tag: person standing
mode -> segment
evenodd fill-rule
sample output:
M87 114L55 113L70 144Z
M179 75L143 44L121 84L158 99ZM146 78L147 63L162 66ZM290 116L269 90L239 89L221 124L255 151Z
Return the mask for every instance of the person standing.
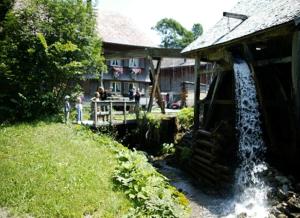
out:
M69 103L70 96L66 95L64 99L65 99L64 106L64 119L65 123L68 123L69 122L69 118L71 109L70 102Z
M140 96L139 88L138 90L137 88L134 96L135 102L135 108L136 118L139 119L139 112L140 98L141 94Z
M76 107L77 117L77 123L80 124L81 124L82 120L82 115L83 117L82 113L83 105L82 106L82 101L81 97L77 97L76 102L75 109Z

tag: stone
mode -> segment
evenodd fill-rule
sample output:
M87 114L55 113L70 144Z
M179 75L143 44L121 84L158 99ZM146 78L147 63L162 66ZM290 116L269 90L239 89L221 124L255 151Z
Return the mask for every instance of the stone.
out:
M275 176L275 178L278 182L282 184L286 184L290 183L290 182L287 177L283 176Z
M290 217L295 218L300 218L300 213L292 213L291 212Z
M286 184L285 183L282 187L282 191L286 194L288 193L289 189L288 185Z
M239 214L238 213L237 218L247 218L247 213L244 212Z
M300 183L297 183L295 186L295 190L298 192L300 192Z
M289 217L284 214L280 214L276 217L279 218L287 218Z
M300 212L300 199L294 198L296 197L291 197L287 202L288 205L290 209L294 211L295 212Z

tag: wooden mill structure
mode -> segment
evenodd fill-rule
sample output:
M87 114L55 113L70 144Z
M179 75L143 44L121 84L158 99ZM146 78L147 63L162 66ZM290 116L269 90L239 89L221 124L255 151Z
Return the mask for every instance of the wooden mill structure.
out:
M233 69L234 58L240 58L245 59L250 67L254 78L260 107L264 138L267 148L267 161L282 170L295 176L299 177L300 155L300 17L300 2L296 0L242 0L229 12L224 12L223 17L215 26L184 49L183 54L196 59L195 64L196 79L194 117L194 134L193 153L191 167L196 177L210 184L219 184L233 177L233 170L237 163L237 146L235 123L235 97ZM201 102L199 98L200 88L200 76L206 72L200 69L200 60L214 63L214 71L216 75L211 85L207 97Z

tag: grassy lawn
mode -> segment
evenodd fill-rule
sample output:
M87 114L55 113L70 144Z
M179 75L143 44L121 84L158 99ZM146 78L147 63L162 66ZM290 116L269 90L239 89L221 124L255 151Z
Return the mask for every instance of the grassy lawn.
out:
M37 217L81 217L92 213L94 217L119 217L125 214L132 205L124 194L115 190L112 177L117 163L116 157L111 147L114 142L109 137L103 136L97 136L89 131L74 125L67 125L56 123L49 123L40 122L32 124L23 124L5 127L0 127L0 207L7 208L15 215L22 215L27 214Z

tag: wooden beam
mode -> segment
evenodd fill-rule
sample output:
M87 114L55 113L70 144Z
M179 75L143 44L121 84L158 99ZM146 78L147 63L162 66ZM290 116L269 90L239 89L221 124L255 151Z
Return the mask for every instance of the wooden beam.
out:
M201 74L200 67L200 58L197 56L195 60L195 66L194 70L195 74L195 84L194 101L194 130L198 130L200 126L200 78Z
M162 60L163 59L159 59L157 63L156 69L154 68L153 59L150 57L148 57L148 59L150 66L153 83L151 94L149 101L148 108L147 112L151 112L154 98L156 93L158 99L157 99L162 112L163 113L165 113L165 109L164 107L162 98L159 85L159 80L160 68Z
M212 117L215 103L216 98L216 94L219 88L219 84L220 85L223 78L223 73L219 73L217 76L217 80L215 84L211 100L208 108L208 112L206 117L204 126L205 130L207 128Z
M257 67L264 66L272 64L280 64L291 63L292 59L292 57L290 56L286 57L280 58L267 59L263 60L258 60L253 62L253 66L259 66Z
M293 35L292 48L292 79L293 89L295 110L296 120L295 120L297 132L299 132L300 128L300 80L300 31L296 31ZM298 146L300 143L300 138L298 135Z
M248 17L248 16L241 14L234 13L228 12L223 12L223 16L226 17L237 19L243 20L243 21L249 18Z
M183 58L187 56L181 53L181 49L160 48L140 48L142 49L128 50L120 51L116 51L104 50L104 55L106 59L120 59L139 58L147 57L149 56L153 58L151 59L157 59L165 57L172 58Z

